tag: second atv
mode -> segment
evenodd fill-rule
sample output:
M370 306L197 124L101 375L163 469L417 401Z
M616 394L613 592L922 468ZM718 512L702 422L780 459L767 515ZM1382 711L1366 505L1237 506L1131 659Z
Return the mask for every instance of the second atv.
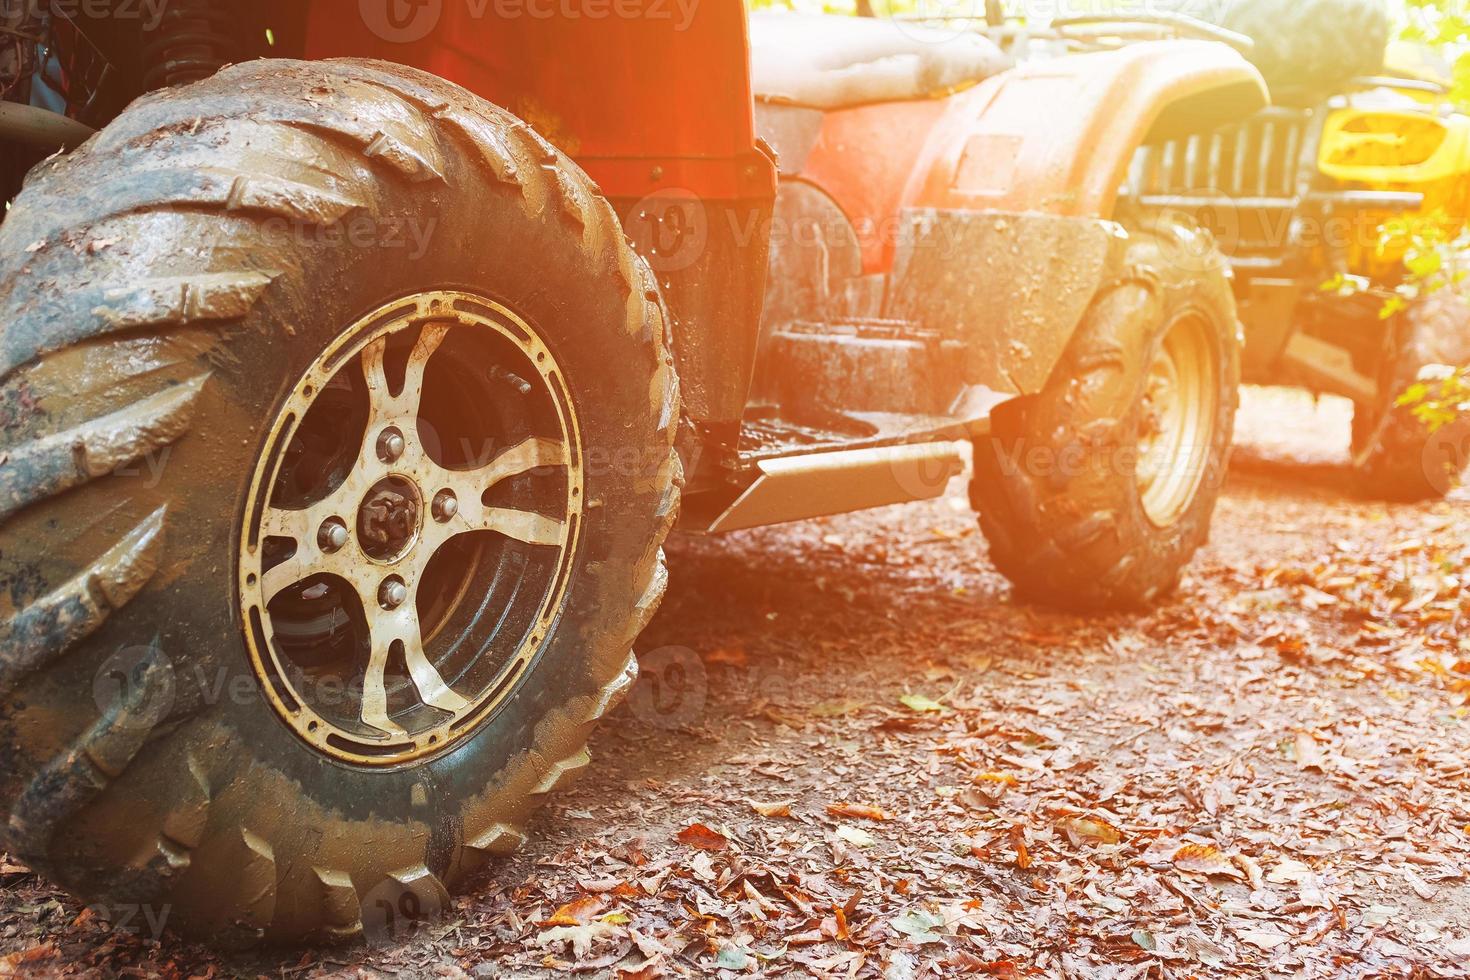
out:
M1422 375L1437 376L1470 362L1470 319L1463 237L1470 226L1470 118L1448 102L1446 82L1411 64L1406 45L1388 45L1389 18L1382 0L1318 0L1301 4L1267 0L1231 0L1216 11L1221 25L1254 35L1258 46L1252 54L1270 81L1277 104L1243 123L1140 150L1126 195L1142 211L1199 219L1213 230L1230 260L1247 337L1243 374L1249 383L1299 386L1352 400L1351 465L1364 494L1410 502L1444 497L1470 464L1470 449L1450 430L1432 431L1403 400Z

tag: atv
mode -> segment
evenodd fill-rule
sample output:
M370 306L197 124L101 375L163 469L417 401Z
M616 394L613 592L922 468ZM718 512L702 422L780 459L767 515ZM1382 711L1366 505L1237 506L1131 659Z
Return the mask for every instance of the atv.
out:
M1226 261L1196 223L1124 208L1117 196L1136 151L1246 118L1266 104L1261 74L1202 25L1197 38L1109 46L1019 66L980 33L887 21L748 16L739 2L562 3L549 18L465 3L260 3L173 0L154 20L123 16L148 5L12 13L0 137L18 191L0 228L0 792L5 850L90 901L167 904L173 925L221 944L387 937L436 912L489 859L516 849L535 806L587 765L589 732L635 683L634 644L666 588L662 544L672 529L716 533L940 496L975 442L974 496L996 561L1026 595L1085 608L1142 604L1168 593L1205 535L1230 446L1239 370L1239 330Z
M1139 150L1124 197L1147 214L1179 213L1199 220L1212 230L1229 258L1247 338L1243 377L1252 384L1300 386L1353 401L1351 460L1364 493L1401 502L1436 499L1450 492L1470 461L1470 447L1459 443L1458 428L1432 432L1403 397L1421 380L1470 363L1470 303L1464 294L1465 258L1455 253L1470 218L1470 119L1447 103L1445 86L1399 52L1385 65L1389 21L1380 0L1319 0L1299 5L1267 0L1231 0L1215 9L1217 25L1255 36L1254 58L1272 86L1276 104L1246 122ZM1300 51L1281 51L1281 39L1293 39ZM1260 57L1267 43L1276 45L1271 60Z

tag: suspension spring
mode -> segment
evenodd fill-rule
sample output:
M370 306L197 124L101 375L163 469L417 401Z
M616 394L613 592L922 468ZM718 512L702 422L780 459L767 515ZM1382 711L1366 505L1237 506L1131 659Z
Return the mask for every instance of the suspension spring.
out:
M235 14L224 0L170 0L162 17L154 29L145 34L143 47L144 85L147 90L188 84L208 77L239 58L241 45L239 25Z

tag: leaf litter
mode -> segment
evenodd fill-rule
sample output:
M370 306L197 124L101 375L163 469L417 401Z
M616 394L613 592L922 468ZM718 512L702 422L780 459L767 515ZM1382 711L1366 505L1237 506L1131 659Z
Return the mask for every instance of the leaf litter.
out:
M531 842L518 857L489 864L439 924L397 946L224 954L177 940L129 934L83 911L19 865L0 856L0 971L85 975L357 977L1033 977L1462 976L1470 955L1470 529L1466 501L1393 508L1350 497L1340 472L1249 454L1224 491L1213 542L1191 569L1178 597L1145 614L1080 617L1015 604L989 564L958 485L945 500L672 546L672 592L643 646L680 645L706 653L705 709L667 721L622 707L593 743L599 764L533 822Z

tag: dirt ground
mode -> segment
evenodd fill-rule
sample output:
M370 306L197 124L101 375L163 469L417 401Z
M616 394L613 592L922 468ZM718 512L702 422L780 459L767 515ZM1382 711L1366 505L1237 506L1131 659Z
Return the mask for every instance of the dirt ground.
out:
M0 973L184 977L738 976L911 977L1465 976L1470 974L1470 587L1470 496L1434 506L1390 507L1355 498L1344 470L1347 415L1339 404L1253 391L1242 416L1243 451L1222 499L1214 538L1175 599L1149 614L1085 619L1017 605L991 567L959 485L948 500L707 540L679 540L671 550L672 591L645 644L645 677L595 741L593 772L544 812L523 855L491 867L476 889L408 937L363 947L218 956L140 921L112 928L22 869L0 861Z

